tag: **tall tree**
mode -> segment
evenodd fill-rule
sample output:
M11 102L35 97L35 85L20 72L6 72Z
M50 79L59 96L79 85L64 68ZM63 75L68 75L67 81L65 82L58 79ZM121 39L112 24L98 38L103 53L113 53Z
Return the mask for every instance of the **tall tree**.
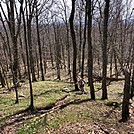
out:
M66 0L62 0L63 2L63 6L64 10L63 8L64 12L64 17L65 15L64 20L64 21L66 28L66 42L67 54L68 58L67 56L67 62L68 66L67 64L68 73L70 76L70 82L71 80L71 69L70 56L71 58L70 53L70 45L69 32L69 27L67 15L67 1Z
M103 65L102 78L102 100L109 98L107 96L107 87L106 83L107 69L107 44L108 30L108 24L109 14L109 10L110 0L105 0L104 16L103 29L103 37L102 52Z
M32 110L34 109L34 104L33 95L32 82L31 77L30 64L29 54L28 47L27 36L26 32L27 34L26 29L26 24L25 20L24 11L22 11L23 19L23 23L24 27L23 25L24 29L24 40L26 48L26 52L27 64L28 75L30 90L30 104L29 109Z
M13 59L13 64L11 66L12 69L11 69L13 76L13 82L16 94L16 99L15 103L18 103L19 102L18 95L18 88L17 90L18 82L18 63L19 65L18 60L18 46L17 41L20 30L21 18L21 14L22 10L23 0L19 2L19 13L16 8L16 4L14 0L10 0L5 2L6 3L7 13L7 17L2 7L1 2L0 5L1 9L4 16L7 22L9 29L11 39L12 43L12 47ZM5 31L6 32L6 26L5 28L4 22L3 24ZM9 40L8 35L7 33L6 33L7 37L8 41L10 41ZM16 23L16 17L17 19L17 26ZM10 55L11 57L11 52ZM9 42L8 43L9 46ZM10 50L10 47L9 48Z
M125 75L125 79L124 92L123 90L124 94L123 98L122 113L122 117L121 121L126 122L129 118L129 106L130 92L130 73L126 70L124 70Z
M31 26L32 24L33 14L35 10L36 2L36 0L32 1L29 1L25 0L26 5L26 9L27 23L27 36L29 48L29 52L30 62L30 67L32 75L32 80L33 82L38 80L36 80L35 71L35 63L33 55L33 49L32 38L32 34L31 36L32 32Z
M36 1L36 23L37 35L37 39L38 45L39 49L38 47L39 52L40 66L41 74L41 78L43 82L44 80L44 73L42 59L42 51L40 39L39 26L39 21L38 17L39 15L38 8L38 4L37 3L39 2Z
M87 7L88 11L87 9L88 13L87 11L88 15L88 40L87 38L88 42L88 80L90 88L91 99L94 100L95 100L95 95L93 81L93 63L92 48L92 39L91 35L92 31L92 5L91 7L92 3L91 0L87 0Z
M84 37L83 41L82 48L82 62L81 67L82 65L81 70L81 77L83 80L84 74L84 65L85 61L84 63L85 59L85 52L86 38L87 24L87 13L88 15L87 10L87 5L86 3L85 10L85 14L84 27L83 39Z
M77 83L77 77L76 68L77 50L76 38L74 28L74 22L72 21L74 21L75 7L75 1L77 0L72 0L72 8L69 20L70 24L70 29L72 41L73 47L73 79L75 86L75 90L78 91L79 89Z
M56 58L55 56L56 61L57 75L57 79L60 80L61 80L60 71L61 57L61 47L59 39L60 33L59 28L59 24L57 23L55 22L57 21L53 22L54 33L55 39L55 54Z

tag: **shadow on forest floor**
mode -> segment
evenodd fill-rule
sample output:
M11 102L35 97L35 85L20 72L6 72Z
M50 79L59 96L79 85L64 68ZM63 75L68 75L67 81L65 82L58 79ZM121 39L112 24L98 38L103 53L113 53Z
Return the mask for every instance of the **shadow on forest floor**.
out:
M0 127L0 131L3 132L4 132L4 131L8 126L8 128L12 128L21 125L19 124L23 124L25 121L37 116L37 117L41 115L49 112L52 111L52 110L57 108L58 109L62 109L69 105L74 104L79 104L85 102L90 101L90 99L86 99L80 100L82 99L76 99L75 101L75 99L66 103L63 103L57 107L57 104L55 103L60 102L66 100L66 98L70 95L65 95L65 96L53 103L51 103L44 107L38 107L36 108L32 111L28 108L24 110L21 110L12 115L6 117L1 119L2 120L6 123L4 125L3 123Z

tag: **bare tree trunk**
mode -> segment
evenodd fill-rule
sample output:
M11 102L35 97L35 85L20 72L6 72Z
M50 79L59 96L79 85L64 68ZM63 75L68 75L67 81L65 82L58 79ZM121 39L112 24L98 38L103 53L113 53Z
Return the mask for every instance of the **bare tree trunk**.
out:
M70 56L70 48L69 35L69 31L68 24L66 24L67 34L67 49L68 61L67 59L68 63L68 75L70 75L70 80L71 78L71 69Z
M6 35L7 45L7 51L9 59L9 66L11 70L12 76L13 74L13 65L12 62L13 64L12 52L11 47L9 41L9 37L8 32L6 28L6 26L2 17L1 13L0 12L0 17L4 30ZM0 3L0 6L3 12L2 13L4 14L5 13ZM11 90L9 87L9 92ZM5 16L6 15L4 15L4 16ZM8 21L8 20L7 19L7 21Z
M114 58L115 70L115 78L119 79L118 78L118 72L117 63L117 59L115 51L114 52Z
M105 3L104 16L104 20L103 35L103 39L102 50L103 66L102 79L103 77L102 82L102 100L108 99L107 92L106 78L107 74L107 41L108 33L107 35L108 29L108 25L109 11L109 6L110 0L105 0L106 4Z
M36 66L36 70L37 74L36 72L37 78L38 80L40 77L40 72L39 59L38 55L39 55L37 51L36 50L35 55ZM37 48L36 47L36 49L37 49Z
M75 7L75 0L72 0L72 7L71 14L69 19L70 25L70 29L72 41L73 47L73 79L75 86L75 90L78 91L79 89L77 83L77 77L76 68L77 50L76 38L75 34L73 21L74 21Z
M39 50L40 66L41 74L41 78L43 82L44 80L44 74L43 70L42 57L42 50L40 40L39 26L38 17L38 13L37 4L36 7L36 25L37 29L36 27L37 31L37 38Z
M54 67L54 63L53 52L52 45L50 37L51 34L50 33L49 27L48 26L47 33L47 38L49 43L49 47L50 53L51 63L52 67ZM44 36L43 38L43 43L44 41ZM44 44L45 44L45 43L44 42Z
M23 64L24 64L24 71L25 69L24 74L25 76L27 73L27 71L26 64L24 51L22 42L22 38L20 34L19 35L20 46L22 51L23 52L21 52Z
M79 40L81 41L79 42L79 49L78 48L79 52L78 52L78 67L79 67L79 72L81 71L81 47L82 47L82 16L81 16L81 13L79 13ZM81 12L81 11L80 11Z
M2 87L5 87L5 80L2 74L1 69L0 72L0 80Z
M26 34L27 36L26 30L26 26L24 12L23 10L22 14L23 12L23 16L24 30L24 39L26 48L26 52L27 64L28 77L29 81L30 91L30 106L29 107L32 111L34 109L34 105L33 94L32 83L31 76L30 65L29 58L29 54L27 41L27 37Z
M65 52L65 47L63 43L61 38L63 37L60 38L59 36L60 39L61 41L60 45L61 43L61 51L62 55L61 53L62 57L61 59L63 59L63 64L65 72L66 72L66 65ZM61 67L62 69L62 66Z
M47 66L46 57L45 48L45 44L44 35L43 38L43 49L42 47L43 51L43 58L44 68L44 72L46 75ZM49 45L51 45L50 43ZM51 63L53 63L52 61ZM51 53L51 52L50 51L50 53Z
M53 23L54 32L55 36L55 49L56 61L57 75L57 79L60 80L61 80L60 71L61 57L61 45L59 43L59 38L60 34L59 36L60 32L59 34L60 30L59 32L59 27L57 23L55 27L55 24Z
M15 103L18 103L19 102L18 95L18 88L17 90L18 82L18 50L17 39L19 32L19 25L18 27L17 31L18 30L16 33L15 20L15 14L14 10L15 4L14 0L10 0L10 4L8 5L9 7L8 15L9 17L9 27L12 41L13 45L13 82L15 89L16 95L16 99ZM21 11L20 13L20 19L21 17ZM19 23L20 26L21 21L17 23ZM23 3L22 1L21 5L21 7Z
M134 96L134 65L133 68L132 79L131 92L131 100Z
M125 72L125 78L124 93L123 99L122 110L122 117L121 121L124 122L126 122L129 118L129 106L130 92L130 73L128 73L125 69L124 74Z
M0 80L3 88L4 87L7 86L7 88L10 92L9 88L10 90L9 86L9 82L7 76L6 77L7 71L6 73L1 63L0 61L0 65L1 71L0 69L1 74L0 78L1 76Z
M30 67L32 75L32 80L33 82L38 80L36 80L35 71L35 64L33 56L33 49L32 40L31 33L32 31L31 26L33 15L32 17L33 14L35 3L36 0L34 0L33 5L32 7L32 5L29 0L29 3L26 2L26 9L27 23L27 36L29 48L29 52L30 62ZM29 9L30 10L27 9L28 7Z
M92 101L93 100L95 100L95 95L93 81L93 61L92 46L92 39L91 35L92 31L92 11L91 0L87 1L88 16L88 80L90 88L90 93Z
M35 71L35 66L34 68L35 64L33 56L33 52L32 47L33 49L32 45L31 36L31 23L29 19L28 21L27 24L28 22L27 27L27 29L28 33L27 31L28 38L29 52L30 62L30 66L32 75L32 79L33 83L35 81L38 81L36 80Z
M86 36L87 22L87 13L88 15L87 10L87 5L86 3L85 10L85 19L84 32L84 36L83 34L84 37L82 49L82 62L81 67L82 65L81 70L81 77L83 80L84 76L84 68L85 54L85 50L86 40Z
M113 70L112 72L113 68L113 51L111 49L110 61L110 78L112 78L112 74Z

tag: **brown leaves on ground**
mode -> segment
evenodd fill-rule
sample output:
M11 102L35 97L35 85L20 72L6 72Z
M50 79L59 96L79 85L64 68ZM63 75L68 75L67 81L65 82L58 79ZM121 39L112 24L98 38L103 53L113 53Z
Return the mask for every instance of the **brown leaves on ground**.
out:
M52 114L48 115L48 122L47 134L124 134L129 133L134 131L134 127L132 127L132 121L133 123L132 117L128 122L124 123L120 123L118 122L121 117L120 116L121 112L119 109L115 109L112 107L107 106L102 102L91 101L87 101L82 103L70 105L65 108L64 109ZM49 128L49 125L51 125L51 119L55 120L55 123L56 127L54 128Z
M55 103L55 106L51 108L47 114L46 120L46 124L45 126L41 126L41 129L39 134L125 134L134 131L134 122L133 113L131 118L128 122L124 123L119 123L118 121L120 120L121 116L121 109L119 108L115 109L114 107L110 107L105 105L104 101L99 101L101 100L95 101L90 101L86 96L88 95L76 95L74 96L66 96L61 99ZM3 131L2 134L15 134L16 129L26 122L27 120L28 119L33 118L38 116L38 114L37 113L31 114L32 115L28 114L20 113L22 114L17 114L8 119L7 119L5 127L3 127ZM38 113L40 112L45 112L45 109L42 111L42 108L41 111L37 111ZM62 105L66 106L64 108L60 109ZM44 113L40 113L39 116L42 114ZM69 105L65 105L67 103Z

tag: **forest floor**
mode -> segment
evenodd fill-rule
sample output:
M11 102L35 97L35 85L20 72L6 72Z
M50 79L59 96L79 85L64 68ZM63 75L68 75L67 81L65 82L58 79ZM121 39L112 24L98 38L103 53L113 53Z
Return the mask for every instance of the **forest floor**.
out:
M108 86L108 97L109 99L105 101L101 100L101 90L96 90L101 87L101 83L95 83L96 95L96 100L91 102L89 93L81 94L81 92L71 92L67 93L60 90L64 87L68 87L71 91L74 89L73 84L63 82L55 81L39 81L33 83L34 97L34 102L35 110L33 111L25 110L28 108L30 99L29 92L28 83L23 84L19 90L19 104L14 104L15 100L15 92L13 91L9 93L4 89L0 87L0 134L121 134L134 133L134 116L131 110L131 116L129 121L124 123L118 121L121 119L121 108L123 85L124 81L116 82L112 82L110 86ZM89 89L88 85L85 85L85 89L88 93ZM113 106L114 103L118 105Z

